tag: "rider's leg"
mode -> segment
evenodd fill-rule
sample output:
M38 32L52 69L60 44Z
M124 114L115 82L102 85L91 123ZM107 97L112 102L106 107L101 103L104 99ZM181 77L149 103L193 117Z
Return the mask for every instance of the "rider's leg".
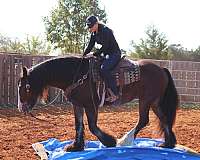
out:
M111 101L115 101L116 100L119 98L119 92L117 88L116 80L112 74L111 72L119 61L120 57L120 55L115 54L111 54L109 57L109 58L104 59L104 60L101 66L101 72L102 76L105 80L106 84L107 82L108 89L109 87L111 91L112 91L114 95L112 96L112 93L111 96L112 98Z

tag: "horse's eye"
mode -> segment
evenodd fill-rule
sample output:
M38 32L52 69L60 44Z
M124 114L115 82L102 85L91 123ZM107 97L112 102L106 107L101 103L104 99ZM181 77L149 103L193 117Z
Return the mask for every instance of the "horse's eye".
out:
M30 92L30 84L26 84L26 92Z

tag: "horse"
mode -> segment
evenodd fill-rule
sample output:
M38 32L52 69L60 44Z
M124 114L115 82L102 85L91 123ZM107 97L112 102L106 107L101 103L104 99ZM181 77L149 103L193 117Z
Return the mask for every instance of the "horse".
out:
M160 121L159 125L161 133L164 134L164 141L161 147L173 148L176 143L176 137L172 129L176 116L176 111L179 104L179 100L177 91L170 73L167 68L163 68L153 63L149 60L139 60L137 61L140 71L140 80L136 82L124 85L121 98L124 103L129 102L137 98L139 101L139 118L135 127L125 136L118 140L113 136L100 129L97 124L98 116L98 110L100 102L100 99L97 92L96 82L92 80L92 76L90 72L90 58L75 56L68 56L64 57L59 57L50 59L36 65L29 69L27 67L23 66L22 74L18 82L18 109L25 114L30 113L44 89L50 86L59 88L63 90L68 101L72 102L75 119L75 138L72 143L64 148L67 151L80 151L84 150L84 129L83 116L85 112L91 133L95 135L104 146L109 147L114 147L119 144L120 145L125 144L130 136L136 137L140 130L146 126L149 122L149 111L151 108Z

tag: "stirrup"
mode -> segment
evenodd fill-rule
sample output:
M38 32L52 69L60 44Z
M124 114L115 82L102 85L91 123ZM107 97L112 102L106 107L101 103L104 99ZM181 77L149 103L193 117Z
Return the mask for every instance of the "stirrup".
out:
M118 96L113 95L109 97L104 100L110 102L112 103L120 98L118 97L120 96Z
M105 101L110 102L110 101L112 97L111 96L106 98L105 97Z
M112 103L118 100L119 98L118 94L117 97L112 91L110 88L107 88L108 94L111 95L104 100L106 101Z

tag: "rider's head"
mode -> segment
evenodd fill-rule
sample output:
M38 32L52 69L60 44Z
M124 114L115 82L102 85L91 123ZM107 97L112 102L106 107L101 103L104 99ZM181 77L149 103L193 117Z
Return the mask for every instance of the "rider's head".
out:
M97 31L98 27L98 21L99 21L97 17L93 15L91 16L89 16L86 20L87 27L89 28L90 32L94 32Z

